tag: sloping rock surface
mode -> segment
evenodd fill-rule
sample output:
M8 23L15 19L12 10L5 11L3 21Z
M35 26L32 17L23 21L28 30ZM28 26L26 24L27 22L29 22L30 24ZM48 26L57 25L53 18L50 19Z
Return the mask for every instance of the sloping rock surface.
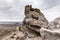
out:
M45 28L41 28L40 31L41 35L43 40L60 40L60 17L57 18L49 24L47 29Z

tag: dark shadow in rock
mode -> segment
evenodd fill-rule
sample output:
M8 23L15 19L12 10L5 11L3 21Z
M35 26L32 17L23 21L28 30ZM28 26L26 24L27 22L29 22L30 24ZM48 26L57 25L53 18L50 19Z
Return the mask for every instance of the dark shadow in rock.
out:
M37 36L41 36L40 33L41 32L38 32L35 30L28 27L27 27L31 32Z
M42 28L41 27L36 25L30 25L30 27L38 29Z

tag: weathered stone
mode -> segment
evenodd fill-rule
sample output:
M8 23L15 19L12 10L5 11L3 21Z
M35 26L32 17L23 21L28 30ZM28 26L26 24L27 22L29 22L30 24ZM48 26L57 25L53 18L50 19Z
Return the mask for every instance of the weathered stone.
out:
M25 5L25 17L23 21L23 25L25 26L26 30L29 34L31 33L35 34L38 33L36 34L40 35L40 28L43 27L47 28L48 27L44 27L48 24L48 22L44 16L39 9L35 8L31 8L33 7L31 5L27 5L26 7ZM29 33L29 31L30 31L30 32ZM34 32L35 32L35 33L34 33Z
M12 36L10 36L10 38L6 39L5 40L11 40L12 39L12 40L41 40L41 37L40 37L40 29L41 27L47 28L47 26L46 25L48 24L48 22L42 13L41 13L41 11L38 9L37 8L32 8L32 5L27 5L27 6L25 6L25 18L24 18L22 25L20 25L21 27L18 27L16 28L16 31L12 32ZM3 40L4 40L4 39Z
M45 28L41 28L40 31L41 35L43 40L60 40L60 17L58 18L57 18L49 24L47 29Z

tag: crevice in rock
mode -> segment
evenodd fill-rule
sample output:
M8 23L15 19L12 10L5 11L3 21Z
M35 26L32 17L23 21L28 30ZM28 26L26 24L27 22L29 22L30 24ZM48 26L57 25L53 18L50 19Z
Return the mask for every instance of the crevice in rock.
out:
M37 36L41 36L40 33L35 30L28 27L27 27L31 32Z
M38 29L42 28L41 27L37 25L30 25L30 27Z

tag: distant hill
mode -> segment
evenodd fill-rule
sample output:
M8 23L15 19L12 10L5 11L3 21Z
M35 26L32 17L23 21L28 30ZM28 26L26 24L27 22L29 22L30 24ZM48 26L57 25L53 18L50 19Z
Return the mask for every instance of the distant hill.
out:
M21 22L0 22L0 28L1 26L4 27L14 27L19 26L23 23Z
M13 24L17 23L21 24L23 22L16 22L8 21L4 22L5 21L1 22L0 23L1 24Z

